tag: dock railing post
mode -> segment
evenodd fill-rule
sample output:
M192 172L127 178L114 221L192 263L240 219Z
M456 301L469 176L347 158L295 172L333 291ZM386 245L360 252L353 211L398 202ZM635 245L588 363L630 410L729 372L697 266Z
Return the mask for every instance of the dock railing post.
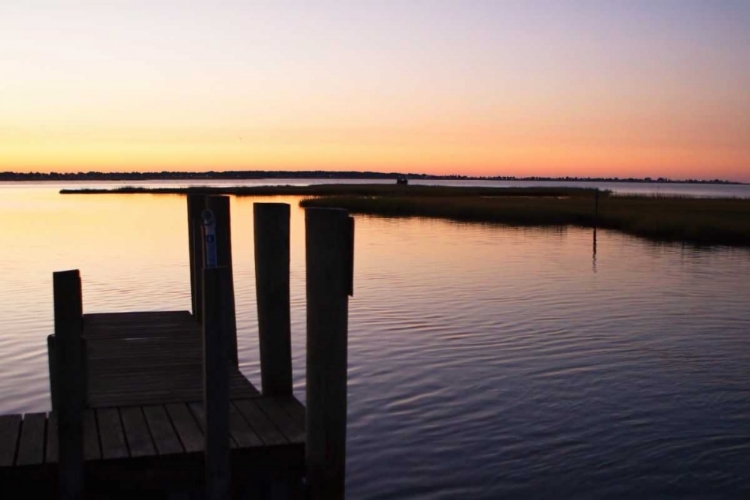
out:
M306 210L307 379L306 452L308 490L311 499L343 499L345 495L346 421L347 413L347 359L348 297L352 292L353 266L353 220L345 210L336 209L311 208Z
M230 327L225 311L229 303L230 288L228 284L231 278L230 268L225 267L214 267L203 270L204 304L203 333L204 377L203 382L205 422L205 445L206 498L211 499L230 499L231 479L229 412L230 399L229 388Z
M254 248L257 308L258 317L262 394L269 396L286 396L292 394L291 331L290 320L290 205L282 203L254 203Z
M207 196L206 201L206 208L212 212L215 219L215 229L217 266L229 268L227 272L228 280L225 285L230 291L226 298L227 307L223 309L226 317L229 338L230 360L238 367L238 360L237 333L233 277L232 248L231 231L230 200L229 196Z
M191 305L193 316L196 321L201 321L202 318L201 311L203 303L202 298L202 274L204 257L203 254L203 236L201 230L201 213L205 209L206 201L206 195L190 194L187 197L189 261L191 285Z
M81 282L79 270L53 272L54 318L55 327L53 375L54 379L53 404L57 405L59 460L60 497L64 499L79 499L83 497L84 485L83 452L83 418L85 382L84 350L82 342L83 320Z

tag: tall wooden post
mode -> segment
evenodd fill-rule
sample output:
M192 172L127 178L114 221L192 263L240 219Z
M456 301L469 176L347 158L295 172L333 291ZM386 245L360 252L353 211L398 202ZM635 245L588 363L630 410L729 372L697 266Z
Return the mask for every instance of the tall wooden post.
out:
M205 437L205 463L207 494L208 499L226 499L230 497L231 483L229 397L230 326L225 310L228 306L230 289L227 284L231 278L230 268L225 267L208 268L203 271L204 300L203 333Z
M353 221L344 210L334 209L311 208L306 210L307 336L307 368L306 457L309 492L312 499L343 499L345 490L346 424L347 410L347 354L348 296L352 289L353 239Z
M254 235L255 267L262 391L264 395L273 396L292 395L291 337L290 314L290 205L281 203L254 203Z
M187 196L188 228L189 261L191 284L191 306L193 315L196 320L200 321L202 317L201 312L203 300L202 299L202 292L203 248L203 242L201 228L201 213L205 207L206 201L206 196L202 195L192 194Z
M83 497L84 483L83 454L83 425L82 420L84 396L84 365L82 343L83 318L82 313L82 296L80 275L78 270L53 273L55 339L54 344L55 359L53 373L57 376L54 381L58 423L60 495L64 499L79 499Z
M216 225L215 229L217 257L217 266L228 268L228 281L224 284L231 291L226 298L227 306L223 313L227 315L230 349L230 360L238 366L238 352L237 341L235 300L234 295L231 232L230 201L229 196L207 196L206 201L206 209L211 210L214 216Z

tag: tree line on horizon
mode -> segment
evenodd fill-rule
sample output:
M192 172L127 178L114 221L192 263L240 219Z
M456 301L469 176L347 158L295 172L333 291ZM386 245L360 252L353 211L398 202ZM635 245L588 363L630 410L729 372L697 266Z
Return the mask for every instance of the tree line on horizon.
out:
M530 176L523 177L513 176L471 176L454 174L450 175L442 175L413 173L357 171L259 171L211 171L197 172L175 171L127 172L102 172L98 171L78 172L18 172L10 171L0 172L0 181L70 181L93 180L126 181L216 179L234 179L239 180L272 178L277 179L354 179L393 180L404 178L418 180L475 180L498 181L566 181L589 182L641 182L674 183L727 184L740 184L742 183L719 179L706 180L696 179L675 180L663 177L654 178L648 177L639 178L562 176L558 177Z

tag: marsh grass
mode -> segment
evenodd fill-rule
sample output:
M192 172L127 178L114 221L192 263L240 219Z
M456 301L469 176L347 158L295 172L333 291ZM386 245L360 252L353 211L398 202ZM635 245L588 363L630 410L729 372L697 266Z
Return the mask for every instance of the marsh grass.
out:
M595 190L580 188L509 188L374 184L319 184L307 186L262 186L221 188L213 187L171 188L125 187L114 189L95 189L63 190L62 193L232 194L242 196L297 195L307 197L300 202L305 207L341 207L356 213L404 217L412 216L441 218L459 221L489 222L520 226L563 226L567 225L613 229L658 241L684 242L699 245L721 245L750 246L750 200L735 198L722 199L643 195L613 195L606 191L599 191L599 218L594 213Z
M459 196L447 197L392 196L386 197L339 196L307 199L300 202L304 207L321 206L346 208L352 212L392 216L409 216L436 217L462 221L482 221L524 226L544 226L567 225L613 229L654 240L692 243L698 245L723 245L750 246L750 200L729 199L681 198L599 195L599 217L595 217L593 193L589 193L563 197L538 196L480 197Z

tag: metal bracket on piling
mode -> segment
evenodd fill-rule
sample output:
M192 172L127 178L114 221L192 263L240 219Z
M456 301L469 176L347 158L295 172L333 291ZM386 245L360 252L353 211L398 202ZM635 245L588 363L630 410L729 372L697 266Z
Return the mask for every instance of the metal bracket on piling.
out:
M211 210L205 209L202 214L204 233L206 268L216 268L218 264L218 257L216 241L216 222L214 214Z

